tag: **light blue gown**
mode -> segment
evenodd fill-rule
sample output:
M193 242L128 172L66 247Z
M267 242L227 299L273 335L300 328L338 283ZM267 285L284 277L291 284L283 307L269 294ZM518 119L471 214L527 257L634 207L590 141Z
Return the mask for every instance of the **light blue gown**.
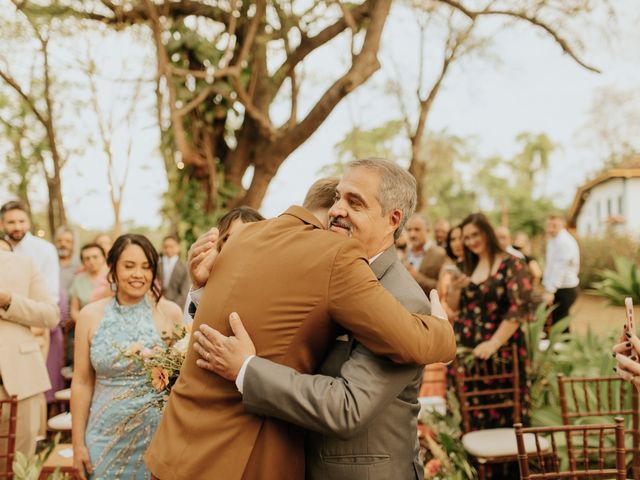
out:
M102 320L93 338L90 350L91 363L96 373L95 386L85 437L94 471L91 478L95 480L134 479L139 480L152 478L143 461L143 455L148 447L159 422L161 413L156 407L142 409L158 399L160 394L154 391L142 369L123 355L118 349L126 350L131 344L136 343L148 348L162 344L162 340L155 326L150 305L146 297L137 304L129 306L119 305L115 298L109 302Z

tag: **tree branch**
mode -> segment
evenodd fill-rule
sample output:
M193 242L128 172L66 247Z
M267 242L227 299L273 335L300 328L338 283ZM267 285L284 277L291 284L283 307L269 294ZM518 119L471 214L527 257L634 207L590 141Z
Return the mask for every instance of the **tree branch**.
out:
M177 99L176 91L172 76L168 55L162 39L162 28L156 7L152 0L144 0L144 2L150 21L157 52L158 70L159 75L164 76L169 94L169 106L171 123L173 127L175 141L184 163L200 166L204 165L204 160L196 153L189 143L186 132L176 105Z
M370 23L367 29L366 35L361 52L354 59L351 68L328 89L303 120L287 131L275 148L282 154L287 155L293 151L307 139L310 133L316 130L344 97L367 80L381 67L377 56L383 29L390 10L391 0L368 0L366 3L370 9Z
M24 100L29 108L34 114L38 120L46 129L48 123L45 117L40 112L37 108L32 98L27 94L23 90L13 77L9 74L0 68L0 77Z
M61 6L57 5L53 7L24 2L24 6L31 13L38 15L51 15L51 8L55 9L55 13L59 15L69 15L81 19L95 20L109 25L142 23L152 19L144 2L132 2L132 8L125 10L122 6L107 0L101 0L102 5L114 14L110 16L98 13L92 9L88 11L79 9L69 6ZM182 0L178 2L169 0L156 6L164 9L163 14L176 18L180 18L192 15L205 17L225 24L229 21L230 13L214 5L192 0Z
M577 64L590 71L597 73L602 73L599 69L586 63L580 59L567 42L557 31L535 15L530 15L523 11L518 12L514 11L500 9L496 10L489 9L478 11L468 9L460 2L456 0L437 0L441 3L446 4L459 11L469 18L473 20L480 16L506 16L525 21L547 32L566 54L570 56Z
M286 60L273 75L273 97L277 93L280 87L291 71L313 51L330 41L341 33L349 26L347 19L343 16L337 21L312 37L303 36L302 40L296 49L288 56ZM375 4L376 0L367 0L359 5L350 9L351 18L354 22L359 24L372 11L371 5Z

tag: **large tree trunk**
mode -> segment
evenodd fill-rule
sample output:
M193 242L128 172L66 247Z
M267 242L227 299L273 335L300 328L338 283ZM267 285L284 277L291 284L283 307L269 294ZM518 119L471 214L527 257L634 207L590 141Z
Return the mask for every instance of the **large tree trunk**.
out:
M47 214L49 230L52 238L58 227L66 225L66 216L59 179L47 177L46 183L47 184L49 200Z
M427 172L427 168L426 163L418 158L419 152L419 146L414 144L412 147L412 156L409 168L409 172L413 175L416 180L417 199L416 208L416 212L420 212L424 207L424 184Z

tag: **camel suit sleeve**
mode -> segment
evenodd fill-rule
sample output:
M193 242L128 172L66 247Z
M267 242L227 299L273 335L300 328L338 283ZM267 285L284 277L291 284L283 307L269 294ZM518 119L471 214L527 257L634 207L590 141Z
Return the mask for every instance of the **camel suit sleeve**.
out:
M416 375L416 366L398 365L385 358L375 356L361 345L357 345L341 369L341 377L336 378L322 375L301 374L291 368L255 356L248 364L244 380L243 403L245 411L258 415L275 417L313 431L343 439L351 438L362 430L395 398L401 393Z
M0 308L0 319L30 327L54 328L59 323L60 317L58 305L52 298L43 277L32 264L29 269L30 279L28 296L12 292L10 306L6 311Z
M438 362L448 362L454 358L456 345L453 330L448 321L427 315L411 314L378 282L367 262L359 253L358 245L354 242L347 242L336 255L329 284L328 299L329 312L334 321L353 333L354 337L375 354L388 357L398 363L420 365Z

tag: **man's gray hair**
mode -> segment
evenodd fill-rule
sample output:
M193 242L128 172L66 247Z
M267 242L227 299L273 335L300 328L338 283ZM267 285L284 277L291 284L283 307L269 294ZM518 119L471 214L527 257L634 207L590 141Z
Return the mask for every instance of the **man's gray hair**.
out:
M393 162L387 160L376 158L367 158L349 162L346 166L347 170L357 168L367 168L377 170L380 175L380 184L377 197L382 209L382 213L386 214L392 210L397 209L401 210L402 214L402 218L400 223L394 234L394 239L398 239L407 221L413 214L415 210L417 201L417 187L415 178L408 172Z
M55 231L54 236L54 240L62 235L66 233L70 233L75 241L75 234L73 230L69 227L64 225L63 226L59 226Z

